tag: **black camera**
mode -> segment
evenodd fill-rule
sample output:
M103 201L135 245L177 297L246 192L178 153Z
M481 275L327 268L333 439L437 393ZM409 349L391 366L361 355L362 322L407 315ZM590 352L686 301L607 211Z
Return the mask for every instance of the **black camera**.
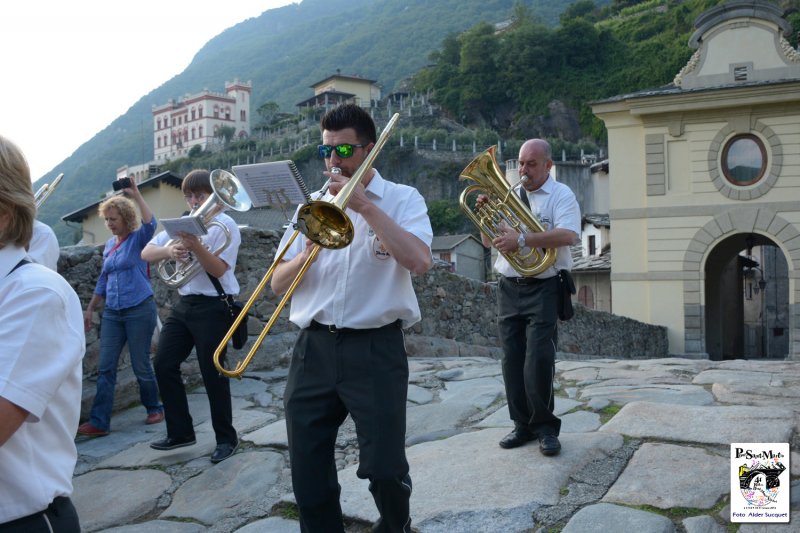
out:
M114 191L118 191L122 189L131 187L131 179L128 177L118 179L111 183Z

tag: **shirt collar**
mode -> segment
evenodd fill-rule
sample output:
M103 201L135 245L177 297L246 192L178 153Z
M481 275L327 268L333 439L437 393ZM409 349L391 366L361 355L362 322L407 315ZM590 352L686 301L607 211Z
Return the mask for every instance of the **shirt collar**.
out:
M386 182L385 181L377 170L373 168L374 172L371 180L366 188L366 191L375 196L381 199L385 193Z
M546 180L542 186L538 189L534 191L529 191L525 190L526 192L531 193L536 193L541 192L549 195L552 191L554 186L554 181L555 181L549 173ZM525 189L520 182L517 186L517 191Z
M13 245L6 245L0 249L0 280L6 277L10 272L19 262L27 256L27 252L24 248Z

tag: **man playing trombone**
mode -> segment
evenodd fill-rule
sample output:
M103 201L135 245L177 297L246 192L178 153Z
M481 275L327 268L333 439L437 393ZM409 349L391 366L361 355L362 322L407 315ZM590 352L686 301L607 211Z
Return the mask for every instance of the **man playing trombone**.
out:
M365 176L352 195L345 211L355 225L353 243L343 249L322 249L292 296L290 320L301 328L293 353L284 398L294 492L300 514L302 532L344 532L334 452L337 431L349 413L355 423L360 453L358 477L371 480L369 486L380 515L374 531L410 531L411 480L405 453L406 406L409 367L403 341L403 329L421 320L420 311L410 277L427 271L432 263L431 249L432 231L425 203L417 189L385 180L376 169L359 169L376 142L376 128L370 115L359 106L346 104L331 110L321 119L322 139L318 154L324 159L331 187L322 199L330 202L355 173ZM276 269L270 285L277 295L286 293L316 245L305 239L295 239ZM291 230L284 235L279 250L290 240Z

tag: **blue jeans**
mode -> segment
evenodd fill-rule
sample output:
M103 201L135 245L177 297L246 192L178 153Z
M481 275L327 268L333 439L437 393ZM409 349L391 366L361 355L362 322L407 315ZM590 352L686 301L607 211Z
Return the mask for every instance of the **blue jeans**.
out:
M90 422L99 429L109 431L114 398L118 362L122 349L127 341L130 355L131 365L138 382L141 401L148 413L161 412L163 408L159 400L158 389L150 358L150 348L152 336L156 323L156 306L151 296L138 305L121 310L105 309L102 316L100 336L101 343L96 394L91 408Z

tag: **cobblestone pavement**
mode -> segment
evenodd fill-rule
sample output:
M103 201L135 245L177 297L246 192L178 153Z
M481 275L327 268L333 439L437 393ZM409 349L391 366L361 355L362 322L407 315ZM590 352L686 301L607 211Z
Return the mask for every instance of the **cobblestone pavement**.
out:
M562 418L561 453L554 457L541 456L536 442L507 451L496 444L510 429L499 362L483 357L411 358L406 447L413 481L412 518L419 533L487 532L723 532L800 531L800 518L783 525L729 524L731 494L729 449L732 442L789 442L796 451L800 390L800 363L777 361L710 361L673 358L620 360L584 358L563 354L557 365L557 414ZM110 436L78 441L79 460L74 479L74 499L84 531L288 533L299 532L288 469L287 439L281 404L287 369L249 372L242 381L233 380L234 422L242 442L234 457L215 465L208 460L215 443L202 386L189 396L197 437L196 445L168 452L153 451L148 444L165 434L164 424L144 425L145 411L140 405L114 415ZM348 419L339 434L336 454L347 532L367 532L377 516L366 482L355 477L358 455L353 424ZM800 456L791 452L792 516L800 506Z

